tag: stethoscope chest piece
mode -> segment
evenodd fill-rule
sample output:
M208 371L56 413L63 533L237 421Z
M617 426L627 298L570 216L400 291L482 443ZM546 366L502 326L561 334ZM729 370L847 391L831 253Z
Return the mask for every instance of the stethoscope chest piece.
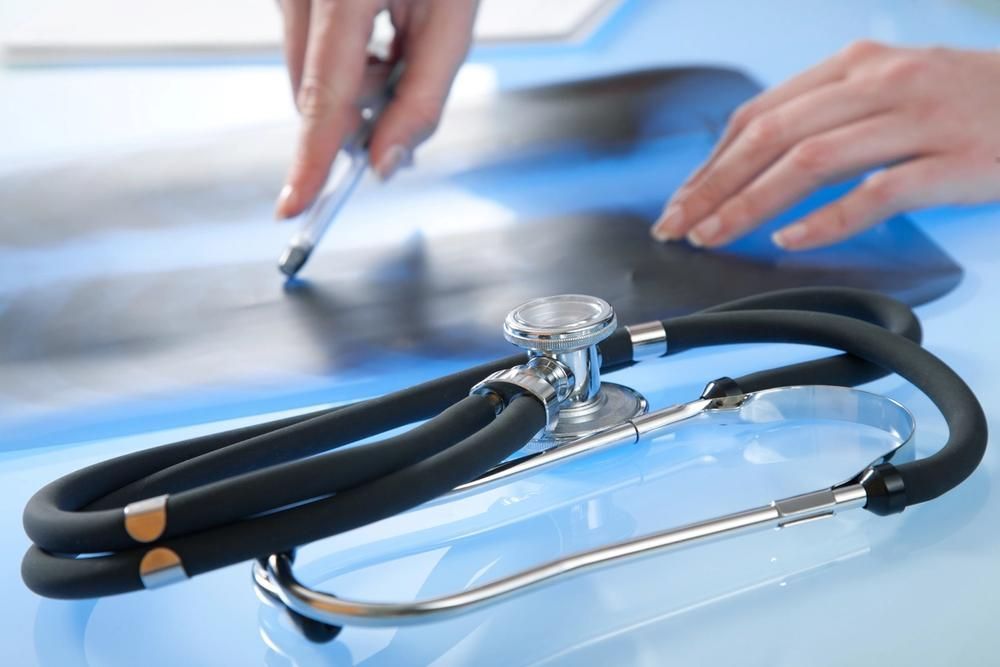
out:
M647 412L648 403L642 395L629 387L601 381L600 370L602 361L598 345L616 331L617 320L614 310L605 300L591 296L570 294L538 298L520 305L507 315L504 325L504 336L509 342L529 352L529 365L540 367L549 366L566 375L564 394L559 402L558 415L535 438L529 448L542 449L609 429Z

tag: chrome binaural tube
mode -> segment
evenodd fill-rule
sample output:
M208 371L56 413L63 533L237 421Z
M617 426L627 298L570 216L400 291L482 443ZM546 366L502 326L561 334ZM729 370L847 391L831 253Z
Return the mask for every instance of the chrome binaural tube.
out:
M610 430L496 467L477 479L457 487L437 504L458 494L478 491L494 483L508 482L525 473L537 471L568 458L618 444L633 444L646 435L653 435L702 414L736 411L748 422L765 424L790 419L824 419L849 421L880 430L892 439L894 445L848 480L831 487L783 498L762 506L691 523L557 559L477 587L441 597L402 603L379 603L351 600L310 589L295 578L289 554L276 554L254 565L253 577L259 591L304 617L329 625L398 626L446 618L495 604L564 578L691 545L769 528L788 528L833 516L838 512L864 507L869 498L861 480L867 471L890 459L898 463L911 457L915 421L905 406L884 397L844 387L803 386L766 390L742 396L738 401L722 403L709 399L700 399L655 411L627 421Z

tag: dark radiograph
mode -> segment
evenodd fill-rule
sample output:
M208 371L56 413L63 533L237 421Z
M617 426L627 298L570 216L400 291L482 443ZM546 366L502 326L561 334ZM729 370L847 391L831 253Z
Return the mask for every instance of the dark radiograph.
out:
M416 381L509 351L498 330L508 309L535 296L571 292L593 294L613 303L623 323L685 312L752 293L798 285L845 285L874 288L918 304L945 294L961 280L961 269L905 218L898 218L833 249L792 255L779 252L767 242L767 228L723 251L704 252L682 244L661 245L649 240L648 227L666 193L654 179L629 175L634 155L655 154L661 165L674 160L667 138L718 133L731 109L757 89L746 77L729 70L691 69L654 71L503 94L483 105L450 112L436 137L418 157L421 183L448 182L492 201L516 200L519 173L554 174L544 184L558 190L565 164L611 165L623 193L607 204L569 192L563 200L586 200L586 205L527 214L515 224L477 228L473 220L461 232L439 235L413 234L407 243L376 244L340 251L332 244L309 265L304 281L282 286L273 258L194 262L171 255L173 232L205 221L205 245L220 244L207 230L213 225L233 225L269 209L291 145L291 127L220 136L200 147L166 147L136 155L7 177L0 185L0 373L0 449L80 440L361 397ZM142 270L110 271L116 262L136 261L136 239L143 239ZM827 191L806 206L821 203L837 191Z

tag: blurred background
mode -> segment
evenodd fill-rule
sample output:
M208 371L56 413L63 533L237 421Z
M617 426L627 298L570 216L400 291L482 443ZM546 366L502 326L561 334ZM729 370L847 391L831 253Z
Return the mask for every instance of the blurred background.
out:
M295 116L279 54L280 14L271 0L147 1L1 0L0 11L0 169L150 141L189 137L243 126L292 120ZM667 62L726 62L752 64L753 74L765 83L775 83L835 51L851 39L863 37L898 42L940 42L942 35L960 35L966 46L996 47L1000 39L1000 3L996 0L921 0L830 3L819 1L772 0L764 3L667 0L483 0L476 32L478 43L469 62L484 64L505 85Z
M172 136L289 119L294 111L281 65L281 18L276 3L269 1L221 0L209 3L191 1L134 3L122 0L102 0L84 4L63 0L23 3L7 0L0 4L0 43L5 70L2 75L4 128L19 127L18 132L4 132L0 155L6 166L45 157L67 155L69 151L124 144L158 136ZM474 36L481 46L546 44L579 44L585 41L622 6L624 0L487 0L481 4ZM381 16L375 33L389 29L386 16ZM68 107L73 109L72 118L65 117Z

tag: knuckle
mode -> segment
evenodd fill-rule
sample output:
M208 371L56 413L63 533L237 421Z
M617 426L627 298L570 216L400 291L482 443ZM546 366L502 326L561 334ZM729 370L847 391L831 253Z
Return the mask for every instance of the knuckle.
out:
M900 199L902 184L889 170L882 170L872 174L865 179L863 186L868 199L879 209L889 209Z
M826 174L830 169L835 158L835 147L830 141L818 137L814 137L803 141L795 146L789 153L789 159L796 168L813 176L820 176Z
M424 136L428 136L436 130L439 124L442 110L442 102L436 99L424 98L418 98L408 104L408 112L421 129Z
M746 139L748 147L751 151L761 150L770 146L780 141L782 132L781 123L778 117L775 113L767 113L753 120L746 128Z
M685 208L685 213L698 218L705 212L713 209L722 197L723 193L721 185L717 178L713 176L707 176L696 186L691 189L683 198L682 202Z
M757 209L755 196L748 192L744 192L730 198L719 210L718 214L722 228L728 233L746 226L755 218Z
M874 72L869 70L865 70L853 76L848 76L848 84L859 98L869 100L878 100L893 92L888 90L884 81L879 72Z
M731 114L729 122L729 129L734 132L744 130L756 115L756 109L753 102L747 102L742 104Z
M305 118L318 118L337 111L349 111L351 105L337 94L334 88L322 80L314 78L303 79L296 101L299 111Z
M846 206L843 200L838 199L831 204L828 213L828 223L827 221L828 232L835 237L844 235L852 229L853 223Z
M438 95L420 94L410 93L404 96L399 96L394 103L400 111L400 115L394 115L394 123L398 122L399 131L405 134L401 139L414 146L431 136L436 130L440 121L443 107L444 99Z
M766 212L766 197L765 192L751 188L746 190L737 198L742 216L742 220L747 223L763 218Z
M884 87L895 88L909 86L927 75L930 62L922 56L911 54L906 54L891 60L881 69L878 79Z
M878 42L866 39L851 42L842 52L844 60L851 64L863 62L883 53L888 47Z
M912 105L907 114L917 125L924 127L932 127L939 130L938 134L942 135L949 134L948 130L955 126L954 117L949 107L940 100L932 97L928 99L917 99ZM924 138L930 138L926 134Z
M310 146L303 146L295 157L294 164L294 171L305 174L314 174L322 172L329 167L332 160L332 156L321 153Z

